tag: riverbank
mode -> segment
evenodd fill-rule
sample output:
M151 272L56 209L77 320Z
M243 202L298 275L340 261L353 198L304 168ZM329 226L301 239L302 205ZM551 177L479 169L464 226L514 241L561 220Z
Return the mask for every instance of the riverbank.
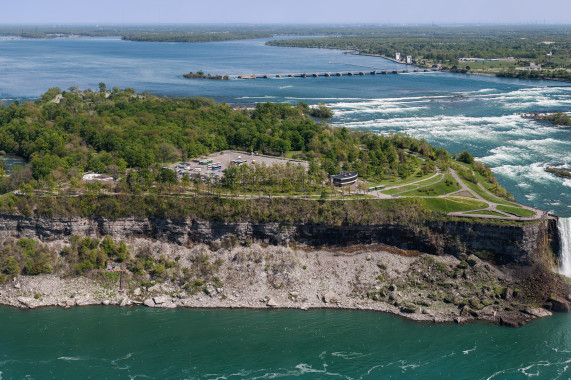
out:
M123 283L123 292L120 292L119 273L96 271L81 277L62 275L20 276L0 286L0 304L22 308L54 306L66 308L88 305L146 306L160 308L240 308L263 309L269 308L306 309L324 308L379 311L398 315L411 320L435 323L451 322L462 323L479 320L509 326L518 326L537 318L551 315L552 311L545 309L536 296L540 293L559 294L561 289L550 288L538 291L537 286L555 286L557 282L547 281L546 276L556 276L536 266L522 267L515 265L495 266L472 255L462 260L449 255L438 256L381 245L363 245L329 248L315 248L307 246L268 246L255 244L249 247L231 246L218 244L185 246L136 237L127 242L137 251L143 250L156 257L174 261L179 271L211 271L210 275L204 275L205 281L198 280L183 284L168 277L149 280L127 271ZM549 302L555 312L569 307L570 296L566 300L559 297ZM62 250L66 243L60 240L48 243L53 249Z

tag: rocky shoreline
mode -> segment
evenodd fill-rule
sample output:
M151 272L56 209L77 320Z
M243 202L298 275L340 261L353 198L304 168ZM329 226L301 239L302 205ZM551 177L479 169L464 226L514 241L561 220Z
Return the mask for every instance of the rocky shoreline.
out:
M509 326L520 326L531 320L551 315L555 311L569 311L571 297L567 289L561 290L546 289L549 300L535 299L536 286L546 279L537 276L537 268L514 266L495 266L472 255L461 258L447 255L438 256L376 244L329 248L318 248L307 246L271 246L254 244L248 247L236 245L213 244L181 245L144 238L131 238L128 243L157 257L162 256L176 261L175 271L204 270L196 261L197 257L206 258L211 274L203 276L209 280L183 284L169 279L147 281L127 271L124 281L124 291L120 293L118 273L95 271L83 277L72 277L55 274L36 276L19 276L0 286L0 304L27 309L50 306L68 308L87 305L143 306L161 308L289 308L305 310L320 308L382 311L398 315L411 320L438 323L449 322L464 323L477 320ZM53 241L49 243L56 250L64 245L65 241Z

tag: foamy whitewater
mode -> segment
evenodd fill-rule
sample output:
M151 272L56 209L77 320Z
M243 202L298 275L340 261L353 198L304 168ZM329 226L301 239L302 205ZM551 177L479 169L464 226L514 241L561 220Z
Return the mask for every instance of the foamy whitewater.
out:
M571 278L571 218L560 218L558 221L558 225L560 240L560 272L564 275Z

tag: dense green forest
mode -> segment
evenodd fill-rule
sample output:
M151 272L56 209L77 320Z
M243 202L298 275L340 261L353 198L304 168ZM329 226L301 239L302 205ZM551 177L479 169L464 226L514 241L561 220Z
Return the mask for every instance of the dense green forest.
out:
M496 181L489 167L475 161L468 152L461 152L456 163L445 149L430 146L426 141L401 134L378 135L370 132L333 127L310 116L331 117L330 110L323 105L259 103L254 109L237 108L205 98L162 98L130 89L108 88L100 82L100 91L52 88L35 102L12 103L0 109L0 154L15 154L30 162L22 167L11 168L11 174L0 176L0 213L53 216L103 216L113 218L128 216L182 218L190 216L210 220L300 221L338 223L366 223L423 218L437 211L441 217L451 211L477 208L479 203L443 199L421 200L368 200L367 190L370 184L395 183L430 180L452 165L461 177L475 184L479 181L495 194L506 199L511 197ZM228 149L262 153L271 156L287 156L307 161L307 168L293 164L267 166L263 164L229 165L222 176L178 175L166 164L183 161ZM341 207L332 200L347 195L348 189L335 189L330 186L327 176L344 171L356 171L363 182L351 190L362 199L349 201ZM81 181L85 172L105 173L117 179L111 184ZM432 189L436 196L456 187L454 182L446 181ZM458 161L471 167L458 166ZM251 199L238 201L239 196ZM471 169L481 177L476 178Z
M13 103L0 110L0 150L26 158L30 162L29 173L18 173L1 181L0 189L5 192L30 179L35 187L41 184L69 181L87 170L124 178L131 168L138 168L137 175L148 178L142 182L151 183L154 178L151 173L165 163L179 161L226 149L238 149L274 155L282 155L289 151L296 151L299 157L311 161L313 170L333 174L345 169L358 171L362 177L405 176L412 174L418 166L425 164L415 156L405 154L405 149L419 153L431 160L446 160L450 156L444 149L430 147L425 141L402 135L381 135L333 127L306 116L312 111L308 105L301 103L295 106L267 103L260 104L253 110L235 110L229 105L204 98L161 98L147 94L138 94L132 89L106 91L105 85L101 84L101 92L51 89L35 102ZM59 103L53 102L60 95Z

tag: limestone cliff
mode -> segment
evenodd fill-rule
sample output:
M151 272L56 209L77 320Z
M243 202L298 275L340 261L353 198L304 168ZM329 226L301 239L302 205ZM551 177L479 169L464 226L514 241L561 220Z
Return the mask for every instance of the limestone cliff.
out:
M200 243L211 244L230 234L234 235L241 243L253 242L277 245L292 243L316 246L328 246L381 243L409 250L416 250L437 255L448 254L455 255L474 254L504 263L511 262L529 263L542 256L554 246L556 238L551 236L556 233L547 220L534 223L510 224L494 224L472 221L438 222L428 222L422 225L385 224L379 225L342 225L338 226L309 224L271 223L228 223L213 221L160 219L150 218L137 219L133 218L116 219L94 218L47 218L37 217L25 218L20 216L0 215L0 236L23 237L33 237L45 241L63 239L73 235L98 237L108 235L118 239L137 237L144 237L184 245L191 243Z

